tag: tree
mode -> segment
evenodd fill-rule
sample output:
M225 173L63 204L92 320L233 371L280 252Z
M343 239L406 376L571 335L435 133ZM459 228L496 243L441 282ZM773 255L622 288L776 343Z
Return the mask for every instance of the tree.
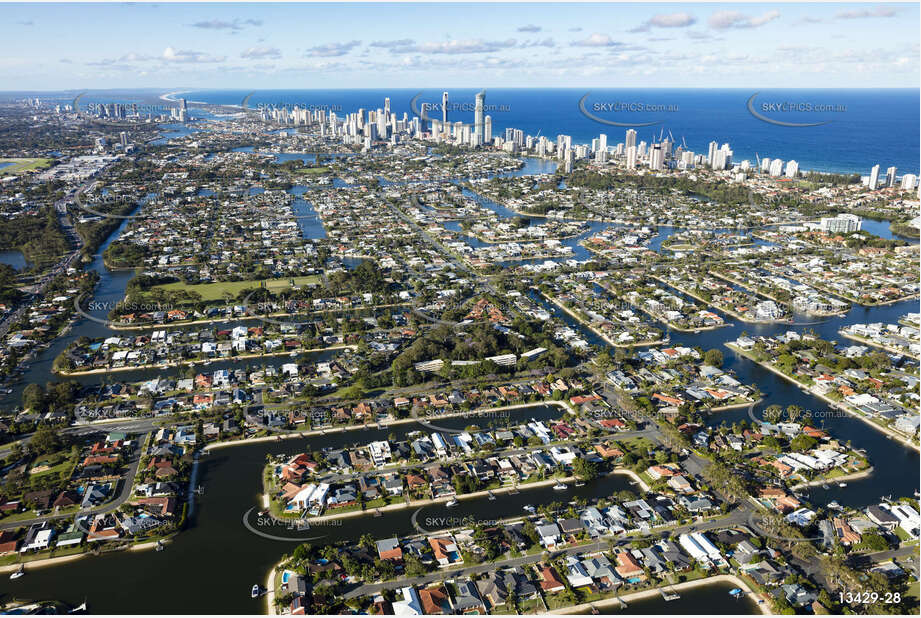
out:
M56 430L50 426L42 423L36 430L30 442L30 449L38 455L55 452L60 449L62 445L62 441Z
M573 471L576 477L582 480L587 481L597 478L599 471L597 463L588 461L581 458L576 458L573 463Z
M46 398L44 390L40 384L30 383L23 389L22 396L23 406L35 412L44 412Z
M803 451L807 451L815 447L817 440L803 433L801 433L794 438L790 443L791 449L801 452Z
M722 352L718 349L710 349L705 352L703 359L705 364L710 365L717 368L722 367L724 359Z

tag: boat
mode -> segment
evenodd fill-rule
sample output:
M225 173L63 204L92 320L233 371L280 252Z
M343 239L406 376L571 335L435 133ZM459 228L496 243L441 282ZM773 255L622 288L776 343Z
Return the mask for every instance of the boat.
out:
M830 489L829 485L825 484L823 484L822 487L822 489L826 490Z
M10 579L13 580L17 579L25 575L24 565L20 565L19 569L10 575Z
M585 482L583 481L578 481L575 483L575 487L581 487L585 485Z
M165 545L164 545L162 540L158 540L156 546L155 551L159 552L164 550L165 549Z
M741 588L733 588L733 589L729 591L729 594L735 598L739 598L742 594L743 592Z
M536 508L532 505L526 505L523 507L523 511L524 510L531 513L535 513L536 512Z
M496 496L491 492L488 492L488 500L492 501L496 500Z
M840 482L838 486L841 488L843 488L847 486L847 483L845 482Z
M447 502L445 506L449 508L451 508L458 505L460 503L459 502L456 498L452 498L451 500Z
M258 598L261 594L262 590L260 586L260 585L257 584L252 587L251 594L251 598Z
M557 482L553 487L554 490L558 490L559 491L568 489L567 485L561 482Z

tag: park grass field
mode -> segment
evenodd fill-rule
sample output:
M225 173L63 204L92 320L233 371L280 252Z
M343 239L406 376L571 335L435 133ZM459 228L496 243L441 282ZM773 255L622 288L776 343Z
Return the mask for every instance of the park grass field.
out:
M48 167L54 159L48 158L0 158L0 164L5 163L13 163L10 165L0 167L0 176L11 174L16 174L27 171Z
M242 290L249 289L258 289L264 282L266 288L274 292L291 288L291 278L281 278L277 279L233 281L190 285L183 282L175 282L154 287L169 292L181 290L199 293L203 301L209 301L224 300L225 294L229 294L235 299ZM319 277L315 275L293 277L295 286L311 285L318 283Z
M329 172L331 169L327 166L320 166L316 167L308 167L297 170L297 173L301 174L310 175L321 175Z

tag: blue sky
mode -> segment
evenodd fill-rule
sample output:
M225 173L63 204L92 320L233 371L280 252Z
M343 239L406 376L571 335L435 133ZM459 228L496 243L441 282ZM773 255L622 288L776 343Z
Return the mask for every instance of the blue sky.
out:
M741 88L850 87L919 87L919 4L905 4L654 4L179 4L4 4L1 27L0 90L127 88L254 88L521 87L737 87Z

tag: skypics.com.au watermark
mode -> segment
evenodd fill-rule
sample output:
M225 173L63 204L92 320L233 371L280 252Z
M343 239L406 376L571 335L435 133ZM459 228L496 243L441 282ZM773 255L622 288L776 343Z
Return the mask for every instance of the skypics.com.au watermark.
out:
M660 104L641 102L633 102L619 101L617 102L597 102L593 103L591 108L593 112L619 112L640 113L663 112L673 113L679 111L678 105L674 104Z
M242 523L245 529L254 534L266 539L284 542L303 542L314 541L324 538L329 535L321 532L322 528L338 528L343 526L343 520L336 518L317 520L309 520L304 518L290 519L279 519L264 512L255 512L255 508L250 508L242 515Z
M109 328L120 328L136 326L136 322L120 321L97 317L89 313L105 311L108 316L114 311L117 315L166 313L178 308L173 305L156 302L144 303L138 303L126 300L116 301L102 301L92 300L84 306L82 301L86 298L87 294L76 296L74 303L75 312L84 318L103 325Z
M675 113L681 111L677 103L655 103L644 101L603 101L591 103L591 109L585 104L591 93L587 93L579 100L578 107L580 112L589 119L602 124L618 127L642 127L660 124L664 121L660 119L646 121L642 120L613 119L599 114L656 114Z
M448 113L456 112L469 113L475 113L477 110L475 103L465 102L453 102L449 101L448 104L423 102L420 109L424 112L441 112L446 109ZM500 112L511 112L510 106L505 104L491 104L487 103L483 105L483 111L488 114Z
M115 206L123 204L137 205L140 201L134 197L123 195L104 195L94 196L92 200L92 204L87 203L82 191L78 191L74 197L74 204L81 210L95 216L112 219L127 220L142 218L142 214L124 215L114 213L106 212L96 209L102 205L108 205Z
M297 103L294 104L288 103L258 103L252 109L259 111L277 111L292 112L296 110L301 111L321 111L342 113L344 109L342 105L336 104Z
M785 114L836 114L848 112L846 104L834 102L794 101L779 99L756 102L759 92L750 96L746 103L746 107L750 114L761 121L778 126L795 128L816 127L830 123L831 119L809 122L798 122L780 119Z
M511 409L503 409L491 410L487 409L485 410L475 410L453 413L449 416L445 415L444 418L481 421L486 420L509 420L511 417ZM420 424L433 431L449 434L460 434L465 432L465 429L457 429L441 426L429 419L437 419L437 416L421 416L414 410L410 416Z

